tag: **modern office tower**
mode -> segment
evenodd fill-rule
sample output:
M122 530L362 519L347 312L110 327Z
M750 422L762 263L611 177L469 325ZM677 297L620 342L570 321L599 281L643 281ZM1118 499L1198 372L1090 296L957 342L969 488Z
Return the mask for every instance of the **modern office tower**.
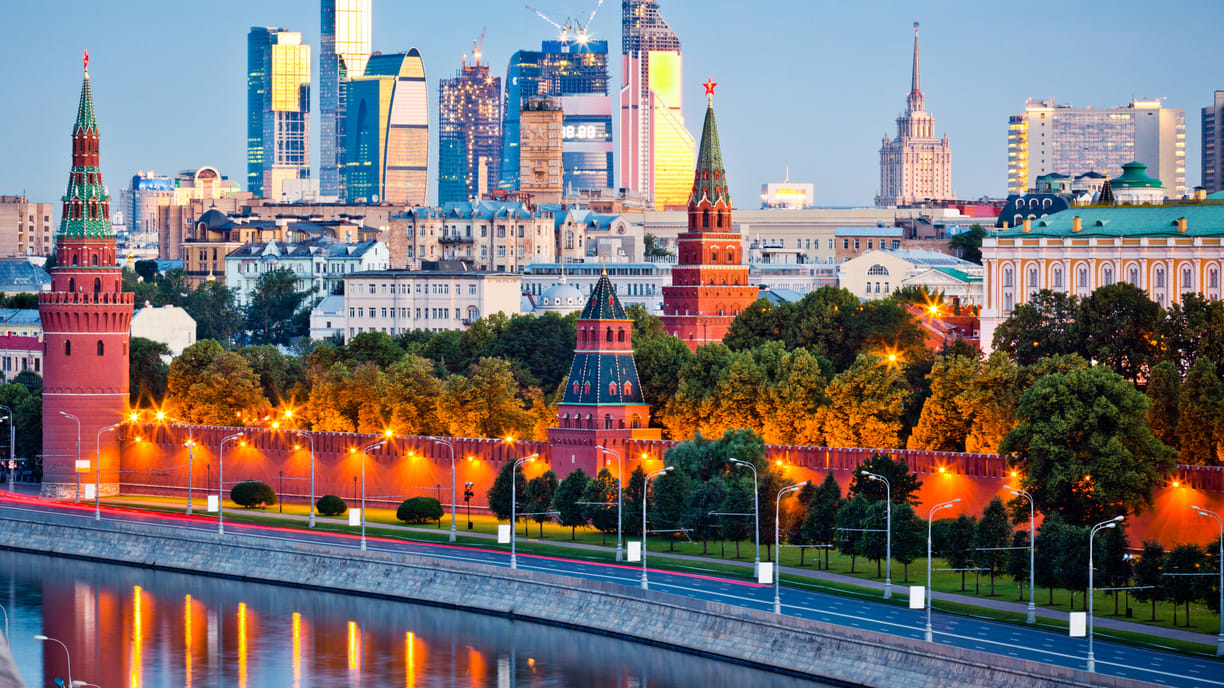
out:
M951 152L948 137L935 138L935 116L924 109L924 95L920 87L919 50L917 28L915 24L911 90L907 98L906 111L897 118L897 137L891 140L885 134L880 152L880 192L875 199L875 206L882 207L910 205L920 201L953 199L951 180Z
M533 195L535 203L560 203L563 191L564 167L563 129L565 125L563 109L557 99L547 98L530 98L523 103L519 115L518 128L520 135L517 147L520 166L517 174L519 191Z
M666 331L682 340L694 351L701 345L722 341L736 316L758 298L759 289L749 283L749 268L743 259L743 236L732 223L732 207L712 104L713 82L706 82L710 101L705 117L699 153L687 208L687 230L677 236L678 263L672 268L671 285L663 287L663 324Z
M689 179L694 162L695 142L685 126L682 111L682 62L679 39L659 14L657 0L622 0L623 84L620 95L620 186L643 194L658 209L686 204L690 189Z
M343 168L345 193L348 203L387 203L405 205L424 205L427 199L428 119L425 73L420 51L414 48L405 53L373 55L367 63L364 76L351 76L346 84L347 113L344 121L345 161Z
M528 99L540 97L559 99L564 118L563 140L564 188L572 193L582 189L604 189L613 187L613 133L607 62L608 41L587 39L583 33L574 37L566 35L560 40L542 42L541 51L518 51L510 59L506 83L506 109L503 130L503 155L500 185L502 189L521 190L518 176L521 166L518 145L521 138L519 113Z
M13 257L33 255L46 255L52 252L52 204L32 202L25 196L0 196L0 257Z
M1185 110L1163 108L1160 100L1132 100L1128 106L1108 108L1078 108L1056 104L1054 100L1035 101L1028 99L1024 112L1010 117L1008 135L1008 194L1023 195L1039 176L1054 172L1075 176L1090 171L1113 174L1125 164L1134 161L1142 162L1154 177L1161 179L1169 196L1180 197L1185 194Z
M309 145L310 141L309 112L311 72L309 46L302 44L300 33L279 28L252 27L248 35L248 161L247 188L252 194L276 200L281 197L281 183L287 179L304 179L310 177Z
M372 0L321 0L320 94L319 99L321 113L319 178L320 194L326 196L340 196L340 168L344 159L343 140L346 92L344 86L350 75L362 75L371 53Z
M1224 91L1216 90L1213 104L1202 109L1202 185L1209 194L1224 189Z
M502 135L501 77L491 77L488 65L480 64L481 53L476 50L474 65L463 64L454 78L441 80L439 91L439 180L438 203L475 199L497 186L501 165Z

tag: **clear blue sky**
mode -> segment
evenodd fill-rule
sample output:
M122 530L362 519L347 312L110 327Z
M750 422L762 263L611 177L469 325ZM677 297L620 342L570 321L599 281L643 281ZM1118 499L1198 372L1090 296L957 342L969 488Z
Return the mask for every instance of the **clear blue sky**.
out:
M922 75L927 107L937 116L937 133L950 135L953 152L953 187L961 198L1005 194L1007 116L1022 110L1026 96L1099 107L1124 104L1134 97L1164 97L1166 106L1186 109L1188 186L1200 183L1200 110L1224 84L1223 2L1216 0L1092 0L1058 5L965 1L835 3L812 0L661 0L661 12L680 36L685 56L685 117L697 137L704 105L701 84L708 75L720 83L715 100L724 157L737 206L756 207L761 183L781 180L788 164L792 181L816 183L817 202L829 205L869 204L878 187L878 150L883 133L893 134L909 88L912 22L921 21ZM319 15L318 0L215 0L211 2L42 0L7 3L4 14L8 30L0 46L3 104L0 108L0 194L27 192L34 200L57 201L66 184L70 152L69 135L79 93L81 49L88 48L102 143L103 172L112 195L139 169L170 173L211 163L240 184L245 178L246 32L252 25L275 25L302 32L311 49L317 86ZM536 47L556 32L515 0L374 0L374 48L388 53L418 46L424 57L434 102L439 78L452 74L485 25L484 57L501 75L514 50ZM620 1L607 0L592 25L594 35L610 40L614 108L620 81ZM596 0L529 0L548 15L586 17ZM314 92L312 163L317 164L318 110ZM431 160L430 198L436 198L436 164Z

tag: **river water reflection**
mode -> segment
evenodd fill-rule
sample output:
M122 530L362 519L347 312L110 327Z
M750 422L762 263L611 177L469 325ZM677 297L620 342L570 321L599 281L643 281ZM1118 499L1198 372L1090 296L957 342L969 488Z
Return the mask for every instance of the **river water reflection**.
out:
M71 652L72 678L105 687L234 686L244 687L373 686L554 687L611 687L811 686L816 684L743 667L591 634L476 614L381 600L0 551L0 599L10 615L12 651L28 687L47 686L54 676L67 677L63 647L33 640L40 633L65 642Z

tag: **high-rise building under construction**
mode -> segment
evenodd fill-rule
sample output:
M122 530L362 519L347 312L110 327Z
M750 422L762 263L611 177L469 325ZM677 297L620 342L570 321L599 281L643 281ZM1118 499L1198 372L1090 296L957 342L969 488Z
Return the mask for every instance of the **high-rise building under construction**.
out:
M490 189L497 188L501 169L502 121L501 78L491 76L488 65L480 64L481 54L478 48L475 54L475 64L469 65L465 62L455 77L441 80L439 90L439 173L438 203L460 202L479 197Z
M691 177L695 162L695 142L685 126L682 111L682 61L679 39L659 13L657 0L622 0L623 82L620 97L621 138L620 145L620 186L645 194L657 209L686 205L691 189Z

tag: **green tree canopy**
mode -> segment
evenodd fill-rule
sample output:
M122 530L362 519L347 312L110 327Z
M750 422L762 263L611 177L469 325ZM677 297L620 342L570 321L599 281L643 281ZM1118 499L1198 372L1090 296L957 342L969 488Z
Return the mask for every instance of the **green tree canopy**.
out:
M1076 296L1044 289L1032 295L1029 301L1015 307L1007 319L996 328L993 341L994 350L1006 352L1018 365L1028 365L1044 357L1074 353L1079 350L1074 333L1079 305Z
M1100 287L1080 303L1074 333L1079 352L1086 358L1109 366L1126 379L1135 382L1145 379L1150 369L1156 362L1159 349L1159 335L1164 315L1160 306L1149 299L1144 291L1126 282L1120 282Z
M820 409L821 430L825 440L830 446L896 448L900 446L901 414L906 393L901 372L882 357L872 354L862 354L849 369L833 378L825 390L830 403Z
M1013 530L1003 501L998 497L994 497L988 504L976 526L974 536L975 555L974 560L977 566L986 570L990 580L990 597L995 596L995 578L1005 572L1010 553L1003 548L1010 547L1013 539Z
M507 460L503 465L486 494L487 501L490 511L500 520L510 520L512 510L512 499L517 499L517 514L524 513L527 500L527 481L521 464L515 465L515 461ZM514 497L512 497L512 482L514 490Z
M590 479L583 469L579 467L566 476L559 484L553 498L552 509L559 513L558 520L559 524L564 527L571 527L571 540L575 540L576 527L586 527L589 521L586 509L579 502L584 500Z
M277 347L270 345L256 345L240 349L236 352L245 359L260 380L263 396L275 405L292 404L296 395L300 393L305 398L307 376L305 366L300 358L282 353Z
M983 256L981 252L982 240L986 235L986 230L979 224L975 223L966 231L953 235L949 240L949 247L962 259L981 265Z
M131 337L129 351L129 373L130 403L136 407L159 405L163 402L168 384L169 364L162 358L171 356L169 348L163 343L140 337Z
M257 279L252 294L251 300L246 309L245 326L253 343L287 344L291 338L308 334L300 330L300 324L296 316L311 294L311 290L297 291L298 276L288 267L261 273Z
M1220 380L1215 366L1205 356L1195 361L1187 374L1185 382L1181 385L1177 411L1177 433L1181 463L1193 465L1221 465L1220 449L1224 434L1224 384Z
M917 479L917 474L910 471L904 459L893 459L891 454L877 452L872 454L869 460L860 464L853 474L849 486L849 497L861 496L870 502L883 501L890 492L893 504L909 503L915 506L919 500L918 492L923 483ZM863 476L862 470L878 475L888 480L888 489L883 482Z
M607 545L607 535L618 531L618 513L616 504L618 495L618 484L608 468L604 467L599 472L594 479L589 480L582 496L582 501L593 503L584 506L584 514L590 524L603 535L603 544Z
M198 340L211 339L216 340L226 346L230 345L241 331L243 319L241 311L238 307L234 290L227 287L223 280L206 280L184 297L178 299L191 317L196 321ZM166 291L176 293L180 289L185 289L185 285L176 284L172 270L157 283L160 291L164 286Z
M931 394L923 404L921 416L907 442L908 449L960 452L965 451L966 439L970 435L972 418L962 414L956 403L957 398L969 391L977 377L980 365L978 360L959 356L937 358L928 377L931 387Z
M1149 401L1148 420L1154 436L1163 443L1175 449L1179 447L1179 441L1177 433L1178 415L1181 381L1181 376L1175 364L1167 361L1157 365L1152 369L1146 390L1146 395Z
M548 470L542 474L528 481L526 490L527 512L531 514L530 519L535 521L539 526L540 537L543 538L543 524L552 520L551 510L558 484L556 476L552 471Z
M268 401L263 397L259 379L245 359L236 353L225 351L216 340L200 340L186 349L170 365L167 389L167 401L174 415L186 422L211 425L242 426L250 415L268 406Z

